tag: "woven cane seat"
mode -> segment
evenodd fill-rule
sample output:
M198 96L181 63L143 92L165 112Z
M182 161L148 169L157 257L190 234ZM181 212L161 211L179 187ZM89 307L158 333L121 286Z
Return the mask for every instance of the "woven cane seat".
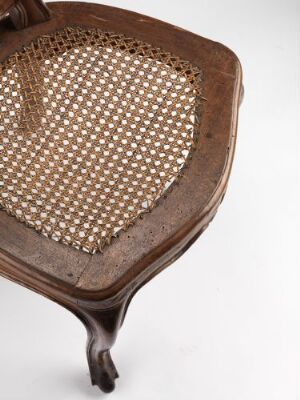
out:
M91 253L102 250L119 231L133 224L138 216L154 207L157 201L179 177L190 156L196 140L195 127L195 112L201 84L199 68L165 51L123 35L108 33L98 29L68 28L41 37L9 57L0 67L0 206L10 214L45 235Z
M118 373L110 354L132 298L141 287L185 252L211 222L225 194L232 165L236 138L238 110L242 94L242 75L239 60L227 47L172 25L133 12L91 3L71 2L54 2L44 4L42 0L0 0L0 274L55 301L71 311L84 323L88 332L87 357L92 383L105 392L113 391ZM189 281L182 283L182 294L187 289Z

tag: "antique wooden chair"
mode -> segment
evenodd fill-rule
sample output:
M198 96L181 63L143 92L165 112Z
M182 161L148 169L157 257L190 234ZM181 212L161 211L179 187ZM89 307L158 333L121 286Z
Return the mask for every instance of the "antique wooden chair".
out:
M236 56L224 46L166 23L128 11L100 5L74 2L56 2L45 5L41 0L0 0L0 274L57 302L71 311L85 324L88 332L87 354L92 382L106 392L113 391L118 374L109 354L131 299L139 288L180 256L204 230L215 215L226 189L234 153L238 111L242 90L240 65Z

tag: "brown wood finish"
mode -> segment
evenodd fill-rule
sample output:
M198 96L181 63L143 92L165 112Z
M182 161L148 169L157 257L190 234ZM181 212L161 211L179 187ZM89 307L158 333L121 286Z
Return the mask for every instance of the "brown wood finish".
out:
M44 4L42 0L2 0L2 2L0 5L0 17L9 14L10 18L16 29L23 29L29 26L36 24L41 23L50 19L50 11L46 5Z
M177 259L202 233L214 216L224 196L229 178L235 147L238 111L242 90L242 76L240 64L235 54L222 45L158 20L128 11L100 5L72 2L49 3L47 8L38 0L22 0L22 2L1 1L0 14L10 14L0 22L0 62L16 51L42 34L50 33L67 25L78 25L86 27L94 27L127 35L149 43L173 53L201 68L204 78L202 109L197 111L200 122L199 141L192 158L182 177L150 213L146 214L125 232L121 232L103 252L91 255L46 238L19 222L4 211L0 211L0 274L33 290L55 301L73 312L87 327L89 337L87 350L92 382L107 392L113 390L117 373L109 353L134 293L150 279ZM16 7L19 3L25 9L29 26L22 25L21 16L16 14ZM37 8L42 19L37 18Z

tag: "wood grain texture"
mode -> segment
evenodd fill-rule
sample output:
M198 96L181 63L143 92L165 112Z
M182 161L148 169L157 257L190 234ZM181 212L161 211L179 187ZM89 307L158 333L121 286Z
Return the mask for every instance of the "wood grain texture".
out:
M183 176L167 195L160 199L157 207L141 218L125 232L121 232L103 252L91 255L46 238L9 216L4 211L0 211L0 274L40 293L64 306L77 315L86 324L89 334L88 357L93 382L106 391L113 390L116 371L111 361L109 352L134 293L150 279L177 259L197 238L206 228L214 216L224 196L228 182L235 148L238 112L242 89L242 74L240 64L235 54L221 44L206 39L169 24L139 14L111 7L77 2L59 2L48 4L52 17L49 21L16 31L8 18L0 22L0 62L42 34L46 34L69 25L76 25L90 28L95 27L108 31L122 33L166 50L199 67L203 73L202 107L198 111L200 122L199 141L190 163ZM110 329L105 328L109 319Z
M200 141L189 167L180 182L167 197L161 199L158 207L145 216L126 232L122 232L102 254L88 255L52 241L41 236L32 230L23 227L13 218L7 217L4 212L0 212L0 224L5 224L7 231L5 235L0 235L0 248L16 256L20 261L69 285L76 286L76 292L94 292L95 296L117 284L126 284L126 274L137 275L150 266L151 252L159 253L162 246L161 254L165 254L165 247L171 248L181 234L185 237L187 230L200 229L203 212L215 205L225 188L230 167L229 149L233 149L235 134L235 124L241 85L241 70L238 60L232 52L221 45L159 21L122 10L86 4L72 3L67 7L65 3L50 3L50 7L54 16L50 21L21 32L6 29L1 36L2 48L0 52L0 59L3 59L39 34L51 32L68 24L91 25L105 30L120 32L163 48L197 65L202 69L204 76L203 96L205 100L201 117Z

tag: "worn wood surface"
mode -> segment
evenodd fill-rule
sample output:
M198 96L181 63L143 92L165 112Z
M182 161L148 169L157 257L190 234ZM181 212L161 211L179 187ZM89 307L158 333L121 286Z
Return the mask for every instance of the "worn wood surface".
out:
M201 218L217 203L225 188L231 163L231 154L234 146L235 128L241 84L241 70L237 58L230 50L219 44L200 37L168 24L133 13L109 7L75 3L70 3L67 8L65 3L50 3L54 18L49 21L18 32L13 29L8 29L2 24L0 59L3 59L39 34L49 32L69 24L76 24L100 27L105 30L120 32L149 42L155 46L162 47L199 66L204 73L204 85L203 96L206 100L203 106L201 119L200 142L193 156L192 162L180 182L166 198L161 199L159 206L132 227L126 232L121 232L118 238L100 254L89 255L43 237L34 231L23 226L4 212L0 212L0 227L6 227L4 236L0 234L0 249L12 254L20 260L20 264L25 263L38 270L77 289L75 291L100 293L116 285L120 287L150 266L159 253L165 257L166 250L177 246L181 236L184 241L186 233L201 229Z
M169 24L142 15L111 7L77 2L59 2L48 4L52 16L50 20L39 24L32 24L26 29L17 30L9 17L0 22L0 62L41 34L46 34L69 25L95 27L127 35L163 48L200 67L204 77L200 132L200 139L191 161L183 176L166 197L161 198L157 207L137 221L127 232L123 232L101 253L91 255L46 238L9 216L4 211L0 211L0 274L40 293L59 303L77 315L86 325L89 333L88 356L93 384L97 384L105 391L112 391L117 373L111 361L109 352L133 295L146 282L181 255L208 226L225 194L232 163L235 145L239 102L241 97L242 77L240 64L236 56L224 46Z

